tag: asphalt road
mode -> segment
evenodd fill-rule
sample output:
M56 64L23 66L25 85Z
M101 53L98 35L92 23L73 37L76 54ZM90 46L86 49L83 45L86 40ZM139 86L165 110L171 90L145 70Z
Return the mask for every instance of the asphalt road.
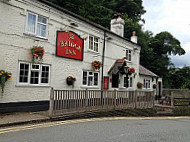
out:
M17 128L7 129L7 131L0 131L0 142L190 142L190 119L183 118L181 119L165 119L167 118L161 119L126 119L122 120L114 119L115 120L108 118L111 120L100 120L86 121L79 122L75 120L69 123L65 123L56 124L58 123L45 124L37 126L28 127L24 127L21 129Z

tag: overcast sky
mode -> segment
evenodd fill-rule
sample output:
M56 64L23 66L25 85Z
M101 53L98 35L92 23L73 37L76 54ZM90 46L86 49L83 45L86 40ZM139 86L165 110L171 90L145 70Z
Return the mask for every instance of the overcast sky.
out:
M167 31L171 33L174 37L178 39L181 43L182 48L184 48L186 52L186 54L182 56L178 56L172 57L172 61L175 65L176 66L181 67L185 65L190 67L190 0L143 0L143 4L145 8L146 12L143 17L145 20L145 27L144 25L145 30L149 30L153 32L155 34L154 35L163 31Z

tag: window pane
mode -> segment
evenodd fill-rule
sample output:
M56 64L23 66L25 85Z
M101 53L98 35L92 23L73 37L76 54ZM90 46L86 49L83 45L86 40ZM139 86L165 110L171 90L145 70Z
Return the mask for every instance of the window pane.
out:
M89 75L93 75L93 72L89 72Z
M35 29L36 19L36 15L29 13L28 14L27 28L27 32L35 33Z
M83 72L83 85L87 85L87 72Z
M93 50L93 37L90 36L89 39L89 49Z
M46 25L43 25L38 23L37 26L37 35L42 37L46 37Z
M39 84L38 80L39 78L39 72L37 71L31 71L30 84Z
M19 82L22 83L27 83L28 81L29 65L29 64L24 63L20 63L20 67L19 76Z
M34 65L33 63L32 68L33 69L39 69L41 67L38 65Z
M93 86L93 78L94 77L90 76L88 78L88 86Z
M126 50L126 60L130 60L128 58L128 50Z
M124 87L127 87L127 83L126 76L124 78Z
M94 51L98 52L98 43L94 43Z
M48 83L49 77L49 66L42 66L42 70L41 79L41 83Z
M131 54L129 54L128 60L131 61Z
M130 87L132 87L132 77L130 77Z
M38 22L40 22L46 24L47 20L47 19L41 16L38 16Z
M98 73L94 73L94 85L97 86L98 84Z
M94 38L94 42L98 42L98 38Z

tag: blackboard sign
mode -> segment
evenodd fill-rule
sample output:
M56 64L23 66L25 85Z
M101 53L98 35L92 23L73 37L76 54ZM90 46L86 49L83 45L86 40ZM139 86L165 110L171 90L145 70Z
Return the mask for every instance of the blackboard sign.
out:
M174 106L186 106L190 105L190 98L174 98Z

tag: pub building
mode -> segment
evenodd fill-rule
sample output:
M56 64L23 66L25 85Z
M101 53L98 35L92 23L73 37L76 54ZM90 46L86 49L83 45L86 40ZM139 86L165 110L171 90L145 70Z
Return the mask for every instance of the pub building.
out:
M35 110L47 110L48 108L51 88L62 90L83 90L87 89L100 90L145 90L154 91L153 85L157 85L157 93L161 93L162 83L158 76L140 65L140 52L141 48L137 43L137 37L133 31L130 41L124 37L124 20L117 13L110 23L110 30L99 25L56 5L44 0L4 0L0 2L0 19L1 23L0 30L0 69L12 73L12 79L5 82L4 93L0 92L0 112ZM138 83L145 84L139 88L137 86Z

